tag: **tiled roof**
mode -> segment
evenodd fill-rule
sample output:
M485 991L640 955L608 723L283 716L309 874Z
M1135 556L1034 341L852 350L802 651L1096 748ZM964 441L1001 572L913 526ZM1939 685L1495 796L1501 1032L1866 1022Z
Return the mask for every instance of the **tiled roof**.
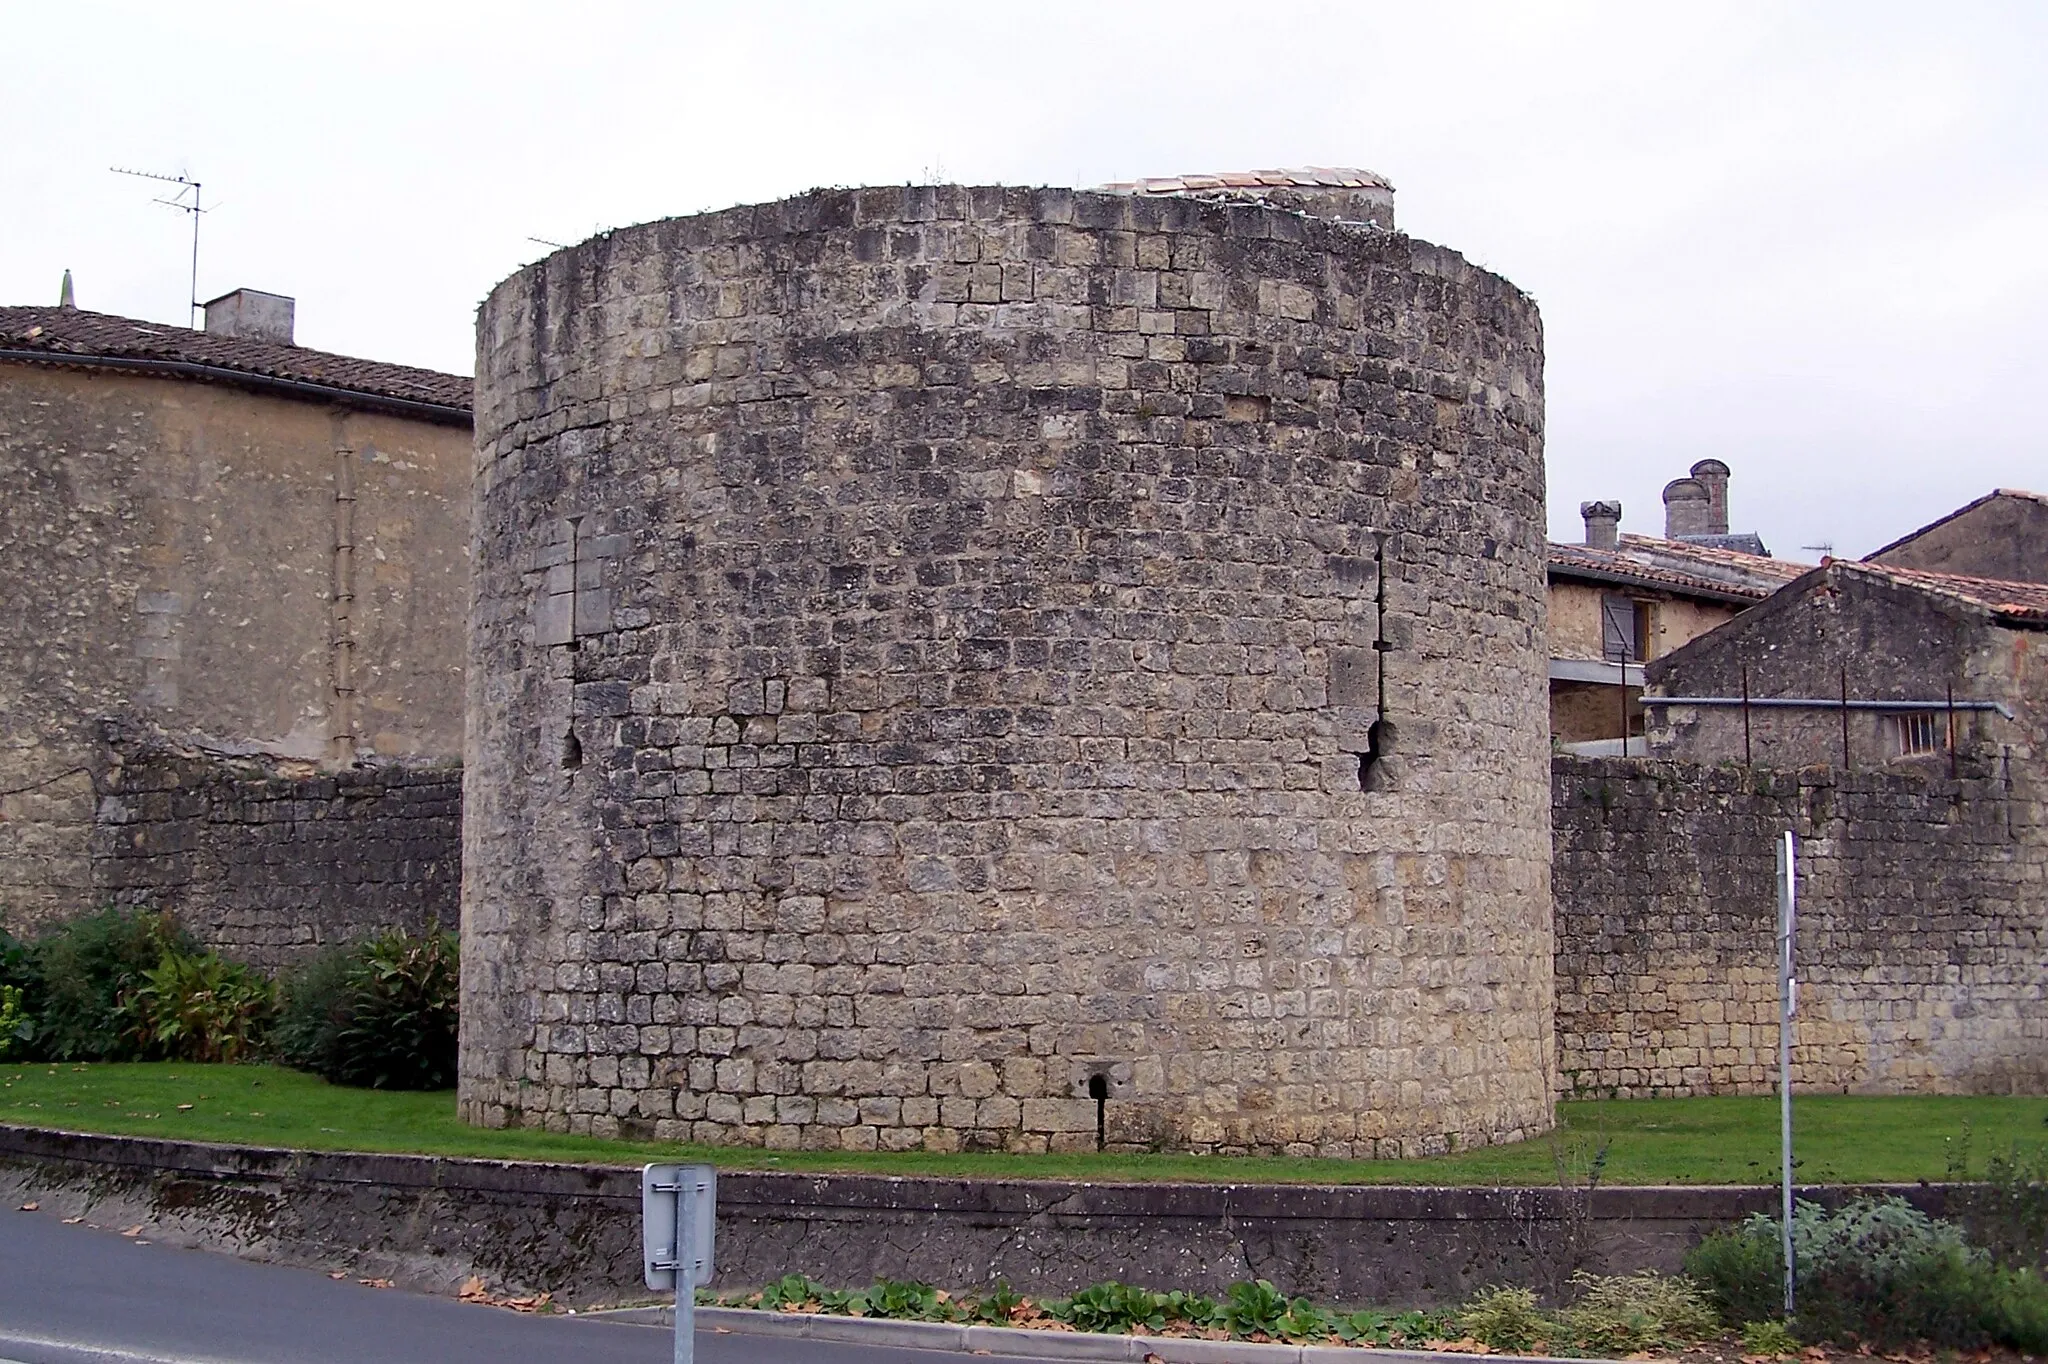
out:
M2048 506L2048 494L2016 489L1996 489L1935 520L1917 528L1863 557L1869 562L1918 538L1932 530L1997 499L2018 499Z
M1144 178L1129 182L1120 182L1101 186L1104 191L1153 195L1212 191L1308 188L1392 189L1390 182L1373 171L1356 168L1305 167L1299 168Z
M1623 535L1614 551L1581 545L1552 543L1548 548L1551 575L1646 587L1723 602L1751 602L1761 600L1779 587L1809 571L1813 566L1715 547L1636 535Z
M472 380L464 376L338 355L287 344L215 335L182 327L62 307L0 307L0 352L34 352L56 363L89 363L98 359L184 366L192 377L232 383L237 375L293 386L308 386L309 397L322 391L440 409L447 418L469 414L472 406Z
M2048 627L2048 584L1988 579L1864 562L1832 560L1828 564L1836 570L1863 573L1983 609L2003 621L2034 627Z

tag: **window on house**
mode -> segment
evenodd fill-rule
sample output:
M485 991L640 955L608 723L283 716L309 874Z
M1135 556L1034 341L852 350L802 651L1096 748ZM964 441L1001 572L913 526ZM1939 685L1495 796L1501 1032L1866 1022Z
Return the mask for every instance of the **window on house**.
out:
M1915 712L1896 715L1893 719L1897 740L1897 751L1901 757L1935 753L1944 747L1942 729L1945 717L1935 712Z
M1608 594L1601 597L1603 657L1606 661L1625 663L1646 661L1649 656L1652 628L1652 602Z

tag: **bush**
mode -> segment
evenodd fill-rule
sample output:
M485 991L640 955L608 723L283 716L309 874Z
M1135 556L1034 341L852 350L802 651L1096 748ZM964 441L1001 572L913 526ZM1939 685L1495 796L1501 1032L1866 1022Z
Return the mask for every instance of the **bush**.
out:
M1561 1337L1578 1349L1597 1355L1616 1357L1685 1346L1713 1335L1721 1329L1718 1315L1691 1280L1645 1270L1634 1274L1598 1277L1581 1272L1572 1280L1582 1291L1577 1301L1557 1313Z
M1801 1343L1781 1320L1756 1320L1745 1324L1740 1332L1744 1355L1785 1356L1798 1352Z
M0 1060L5 1060L19 1052L25 1052L28 1040L33 1036L32 1022L23 1004L24 992L20 987L0 984Z
M457 940L450 933L435 931L415 936L394 928L342 953L318 957L288 981L278 1044L280 1059L335 1083L370 1088L429 1090L448 1088L455 1082L459 980Z
M39 989L31 1008L34 1019L33 1049L42 1056L54 1060L132 1060L147 1053L123 1004L168 953L191 954L196 945L167 913L115 908L69 921L34 941L25 954Z
M1496 1350L1511 1353L1526 1352L1539 1342L1551 1342L1556 1334L1556 1325L1540 1308L1534 1291L1522 1288L1499 1287L1480 1291L1455 1317L1454 1325L1465 1334Z
M1886 1346L1916 1340L1939 1346L1974 1349L1993 1342L2028 1352L2048 1348L2048 1286L2029 1271L1998 1267L1982 1252L1968 1246L1956 1225L1928 1217L1898 1198L1855 1198L1833 1213L1804 1201L1795 1208L1793 1228L1797 1317L1789 1324L1802 1338L1868 1342ZM1759 1213L1733 1229L1714 1234L1687 1256L1687 1269L1737 1324L1773 1319L1782 1308L1782 1263L1779 1222Z
M167 950L156 965L123 1001L123 1010L132 1020L131 1034L147 1054L178 1060L231 1063L245 1059L261 1046L276 1013L276 989L270 980L254 970L211 953L194 954Z
M317 1073L327 1063L341 1031L348 1025L349 974L353 963L352 953L346 948L327 947L284 976L279 985L279 1010L270 1041L272 1054L284 1065Z
M1950 1205L1967 1227L1972 1240L2000 1264L2018 1268L2048 1269L2048 1144L2025 1146L2015 1142L2007 1151L1990 1157L1982 1181L1952 1192ZM1968 1178L1966 1162L1963 1168L1950 1170L1952 1177Z

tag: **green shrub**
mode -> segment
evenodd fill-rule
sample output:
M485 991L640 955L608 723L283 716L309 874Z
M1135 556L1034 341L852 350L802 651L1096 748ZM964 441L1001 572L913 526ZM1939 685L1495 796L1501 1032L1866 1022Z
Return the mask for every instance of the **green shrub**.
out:
M17 1053L26 1051L28 1041L33 1035L32 1022L23 1004L24 992L20 987L0 984L0 1060L4 1060Z
M1727 1320L1737 1325L1781 1317L1784 1304L1782 1251L1777 1221L1761 1213L1732 1228L1712 1233L1687 1253L1683 1267Z
M1968 1229L1972 1242L1987 1252L1999 1264L2048 1270L2048 1144L2024 1146L2015 1141L2007 1151L1991 1156L1981 1181L1953 1192L1950 1205ZM1967 1177L1967 1170L1951 1172Z
M1547 1342L1556 1338L1556 1324L1541 1310L1534 1292L1525 1288L1498 1287L1483 1290L1455 1315L1453 1325L1461 1332L1497 1350L1513 1353L1525 1352L1540 1341Z
M284 975L279 984L279 1012L271 1036L271 1051L284 1065L317 1073L327 1064L340 1033L348 1024L349 975L354 961L350 949L329 946Z
M1581 1295L1556 1315L1560 1337L1582 1352L1613 1357L1686 1346L1718 1333L1721 1324L1717 1314L1691 1280L1644 1270L1633 1274L1599 1277L1581 1272L1572 1278Z
M1958 1226L1923 1214L1897 1198L1855 1198L1833 1213L1807 1202L1796 1206L1793 1223L1797 1315L1789 1325L1807 1340L1863 1341L1886 1347L1914 1340L1957 1349L1999 1344L2026 1351L2048 1348L2048 1285L2030 1271L1996 1266L1986 1254L1967 1245ZM1777 1221L1760 1213L1735 1228L1713 1235L1687 1256L1687 1269L1737 1324L1773 1319L1782 1308L1782 1262Z
M26 954L41 988L35 1008L34 1050L53 1060L129 1060L142 1058L147 1049L137 1037L124 1003L169 952L192 954L196 945L168 914L118 907L72 920L37 938Z
M258 972L210 952L195 954L167 949L159 962L123 1000L123 1011L131 1020L131 1034L144 1053L169 1059L229 1063L245 1060L260 1048L276 1014L276 990L272 982Z
M1783 1322L1778 1320L1756 1320L1745 1323L1741 1331L1743 1353L1747 1355L1785 1356L1798 1352L1800 1341Z
M282 1060L335 1083L370 1088L426 1090L449 1088L455 1081L459 979L457 944L453 934L437 931L415 936L394 928L342 952L321 954L287 980L276 1050Z

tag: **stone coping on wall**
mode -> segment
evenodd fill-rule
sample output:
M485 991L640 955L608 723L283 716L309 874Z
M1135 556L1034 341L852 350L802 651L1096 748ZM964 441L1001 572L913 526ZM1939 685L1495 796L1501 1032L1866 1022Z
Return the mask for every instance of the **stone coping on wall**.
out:
M1568 1192L1545 1186L1445 1186L1063 1181L731 1170L719 1175L719 1211L728 1215L836 1210L886 1214L959 1214L1032 1219L1267 1219L1482 1222L1558 1215ZM396 1191L434 1190L594 1199L636 1208L640 1201L639 1166L506 1160L409 1154L319 1151L159 1139L0 1124L0 1159L65 1162L230 1180L255 1178L313 1184L376 1185ZM1589 1213L1594 1219L1731 1221L1777 1207L1777 1186L1725 1185L1603 1186L1591 1191ZM1799 1187L1798 1196L1831 1201L1852 1192L1896 1193L1935 1213L1945 1202L1946 1185L1925 1183Z

